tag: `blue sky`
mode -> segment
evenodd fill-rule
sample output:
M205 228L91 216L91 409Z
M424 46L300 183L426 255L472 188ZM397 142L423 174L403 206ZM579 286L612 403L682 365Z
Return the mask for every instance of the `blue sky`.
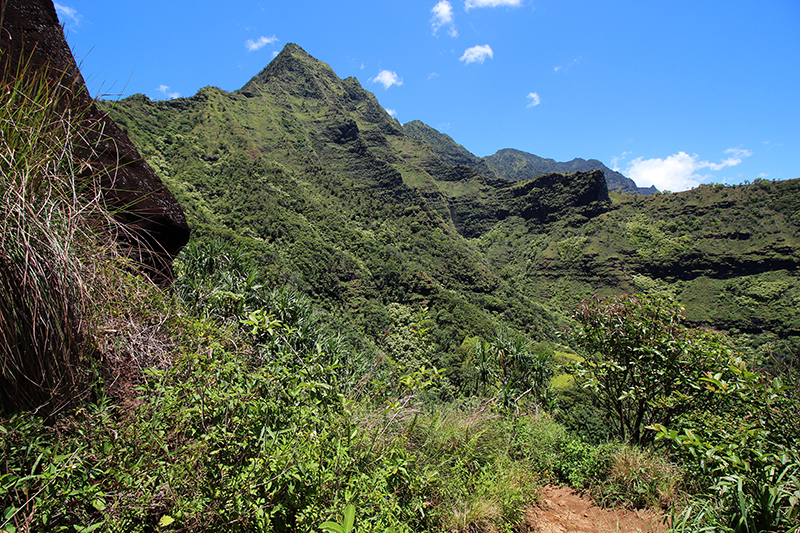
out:
M703 182L736 183L757 178L784 179L800 177L800 0L587 1L567 0L473 0L243 1L61 0L55 4L68 39L93 93L112 96L143 93L154 99L191 96L202 86L212 85L233 92L259 72L286 43L294 41L314 57L329 64L340 77L356 76L401 123L417 119L447 134L478 156L490 155L502 148L515 148L563 162L577 157L598 159L635 180L641 186L655 185L662 190L682 191Z

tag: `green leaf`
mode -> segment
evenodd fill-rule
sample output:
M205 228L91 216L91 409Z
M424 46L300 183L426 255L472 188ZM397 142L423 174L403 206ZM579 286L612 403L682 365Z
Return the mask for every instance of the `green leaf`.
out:
M323 531L327 531L331 533L345 533L345 532L341 525L335 522L326 521L319 526Z
M78 533L89 533L96 530L105 524L105 522L101 521L86 527L82 527L77 525L73 526Z
M175 522L174 518L168 515L163 515L159 521L159 526L162 527L166 527L170 525Z
M346 506L344 513L344 533L350 533L353 529L355 518L355 506L351 503Z

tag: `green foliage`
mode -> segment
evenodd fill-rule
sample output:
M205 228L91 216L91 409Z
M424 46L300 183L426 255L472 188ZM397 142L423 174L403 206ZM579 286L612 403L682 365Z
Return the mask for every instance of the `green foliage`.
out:
M576 489L583 490L591 487L595 490L599 490L609 470L612 455L619 445L611 443L600 445L590 445L579 438L571 437L566 438L554 464L554 474L558 480Z
M344 517L342 523L332 522L330 521L324 522L320 525L320 529L333 533L350 533L353 529L355 521L355 508L352 504L348 504L345 508L344 513Z
M6 457L0 480L0 505L5 529L57 530L74 527L120 531L179 530L273 531L318 530L321 526L346 528L356 522L349 506L359 510L358 531L418 531L510 527L520 522L523 505L533 499L539 478L551 470L534 464L539 446L533 428L542 423L532 417L506 418L491 411L486 404L461 409L421 411L416 401L437 375L423 368L404 375L402 365L386 373L370 368L356 382L344 369L359 359L346 345L328 342L329 334L307 299L290 290L270 291L263 307L250 312L238 324L223 318L187 318L175 324L184 352L170 369L148 369L138 402L123 408L103 396L50 427L29 413L0 421L0 446ZM425 312L417 313L411 333L423 338L427 334ZM334 509L346 508L342 523L329 521Z
M582 252L588 238L585 236L573 236L562 240L557 243L557 252L560 259L566 262L575 262L582 254Z
M589 389L582 387L580 383L576 383L571 374L564 374L572 379L570 384L565 389L557 390L554 398L552 410L555 420L562 424L566 429L580 437L584 442L594 445L609 441L617 435L612 420L602 406L598 397Z
M653 259L675 261L679 261L681 255L691 251L692 239L687 235L673 236L669 235L662 230L663 226L668 226L669 222L657 220L649 220L642 214L638 214L626 224L626 230L630 244L636 249L636 253L644 260Z
M207 327L194 333L203 346L181 358L170 371L150 371L141 404L128 414L104 403L79 413L73 424L48 430L26 415L4 423L1 444L14 468L3 477L3 505L17 508L12 524L56 530L61 526L101 524L104 529L139 532L159 524L170 529L249 531L308 530L326 514L325 501L336 502L336 494L348 487L350 476L361 476L363 457L356 444L365 438L345 416L345 404L330 354L298 352L301 347L288 344L289 328L281 326L270 332L260 331L251 355L235 353L230 330L217 332ZM252 356L257 356L261 363L254 367ZM283 342L285 349L274 349Z
M553 375L552 350L544 344L534 345L523 336L505 329L499 329L491 341L486 341L480 338L474 340L471 357L468 361L474 381L474 394L486 397L497 393L501 405L506 409L517 410L523 405L532 403L538 406L549 401L550 380Z
M192 241L181 251L175 261L175 293L191 313L219 319L233 319L258 305L259 301L258 293L263 286L257 270L248 267L244 254L236 248L226 245L218 238L205 242Z
M665 296L639 295L604 299L596 297L582 303L575 315L578 325L572 332L572 339L581 348L586 360L578 364L585 386L594 392L604 409L615 422L618 436L623 440L638 443L651 442L656 434L645 429L657 423L671 423L681 414L702 408L703 399L697 380L707 372L716 370L731 358L731 352L721 337L710 332L692 331L681 324L682 308Z
M741 360L718 372L699 379L713 401L714 411L689 415L671 425L674 429L657 424L658 438L673 442L721 504L721 524L736 532L779 531L797 531L800 527L800 455L797 448L800 437L797 421L800 414L797 370L790 370L781 378L751 372Z

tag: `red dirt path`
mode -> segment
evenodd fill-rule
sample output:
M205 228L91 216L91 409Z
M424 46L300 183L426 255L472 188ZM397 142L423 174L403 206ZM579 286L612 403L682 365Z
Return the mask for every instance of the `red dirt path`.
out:
M586 496L582 496L572 489L565 487L546 486L542 490L540 504L527 510L525 524L531 532L550 533L662 533L667 530L664 521L664 515L650 510L634 510L617 508L605 509L597 506Z

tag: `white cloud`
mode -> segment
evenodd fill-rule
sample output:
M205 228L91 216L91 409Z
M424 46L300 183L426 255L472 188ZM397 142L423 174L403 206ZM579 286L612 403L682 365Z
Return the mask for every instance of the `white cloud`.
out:
M256 51L262 48L268 44L272 44L278 40L274 35L271 37L267 37L263 36L259 37L256 41L249 39L244 43L244 47L245 46L249 52Z
M390 116L395 117L397 116L397 111L393 109L385 108L384 108L385 110Z
M619 164L622 161L631 153L626 151L620 156L615 156L612 158L611 165L611 169L617 172L621 171Z
M535 107L541 103L541 100L538 94L539 93L532 92L527 95L527 98L531 100L530 101L527 106L529 108Z
M74 25L79 25L82 17L78 14L77 10L73 8L56 3L53 3L58 15L63 19L65 17L71 19Z
M633 179L639 187L648 187L654 184L659 190L682 191L696 187L703 182L712 180L713 176L707 173L699 173L704 170L717 171L740 164L743 158L752 155L751 151L735 148L730 148L723 153L733 155L719 163L699 160L696 154L690 155L682 151L663 159L659 158L645 159L640 157L631 161L624 174ZM614 164L618 163L615 158Z
M451 37L457 37L458 33L454 23L453 7L448 0L441 0L430 10L434 14L431 20L431 23L434 36L441 27L446 26L448 33Z
M479 7L496 7L501 6L516 7L520 7L522 4L522 0L465 0L465 9L468 10L472 8Z
M580 63L581 58L583 57L579 57L575 59L572 62L565 66L558 66L554 67L554 72L558 73L559 72L565 72L571 68L573 66L578 63Z
M458 59L466 64L475 62L479 63L483 63L487 57L493 58L493 51L489 45L479 46L481 45L466 49L463 55Z
M395 72L387 70L383 70L375 77L370 79L371 82L376 83L381 83L384 87L386 89L393 85L402 85L402 80Z
M734 166L742 162L742 159L751 156L752 152L748 150L739 148L730 148L724 151L725 154L731 154L731 157L723 161L724 166Z
M169 86L161 84L157 89L157 91L161 92L166 98L171 99L177 98L181 96L182 95L178 92L170 92L169 90Z

